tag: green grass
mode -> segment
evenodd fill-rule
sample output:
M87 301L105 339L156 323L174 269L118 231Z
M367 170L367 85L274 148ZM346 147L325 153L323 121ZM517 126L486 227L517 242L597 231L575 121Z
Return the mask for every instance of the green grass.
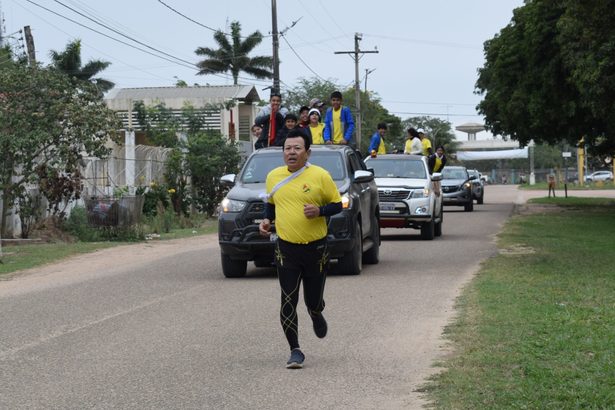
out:
M545 204L551 204L569 208L586 207L615 207L615 199L611 198L587 198L570 196L567 198L562 197L548 198L550 197L535 198L528 200L528 203Z
M615 183L611 181L612 182L607 182L597 181L599 182L584 184L586 185L579 185L572 183L567 183L567 190L594 190L615 189ZM521 184L517 186L521 189L534 190L543 190L548 192L548 186L547 182L538 182L533 185L525 184ZM564 191L564 183L560 183L556 185L556 192Z
M134 244L135 241L124 242L118 241L105 241L101 242L48 243L4 246L2 248L3 254L0 265L0 278L10 273L39 266L73 256L115 246ZM182 238L213 233L217 231L217 219L212 219L199 222L200 227L190 228L184 228L172 229L170 232L161 234L159 240L166 240Z
M594 198L579 198L572 207L566 207L560 212L512 217L499 237L500 255L489 259L458 300L459 316L446 332L456 353L439 364L446 370L434 377L424 388L437 408L454 409L570 409L615 408L615 210L613 206L598 207Z

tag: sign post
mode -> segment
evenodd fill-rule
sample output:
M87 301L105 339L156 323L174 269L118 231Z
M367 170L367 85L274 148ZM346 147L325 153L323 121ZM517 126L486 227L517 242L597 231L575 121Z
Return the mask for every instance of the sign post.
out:
M562 157L564 158L565 176L564 186L565 194L565 198L567 198L567 190L568 172L567 159L571 157L571 152L562 152Z

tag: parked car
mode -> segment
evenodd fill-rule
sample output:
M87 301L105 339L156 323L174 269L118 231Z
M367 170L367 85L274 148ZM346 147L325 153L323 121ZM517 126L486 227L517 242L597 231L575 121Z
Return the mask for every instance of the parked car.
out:
M488 175L486 174L482 174L481 172L480 177L481 181L483 181L484 185L486 185L490 183L490 179Z
M337 268L342 274L360 274L363 263L376 264L379 260L380 236L378 194L373 174L368 170L357 152L348 146L328 145L312 145L309 162L328 170L342 195L343 212L328 218L328 247L331 259L337 260ZM253 261L257 267L271 266L274 260L274 243L259 234L259 224L264 217L264 203L259 195L264 194L267 174L273 169L284 164L280 146L257 150L251 154L239 173L226 175L220 179L223 184L232 187L220 205L218 232L223 274L227 277L241 277L245 275L248 261ZM271 230L275 233L275 220Z
M464 211L468 212L473 210L472 180L476 177L469 175L467 169L461 166L445 166L442 171L442 179L441 183L443 195L443 204L447 205L464 206Z
M420 229L422 239L431 240L436 236L441 236L443 216L442 207L442 196L435 193L432 181L438 181L442 179L441 173L435 173L430 177L425 157L416 155L405 155L391 154L366 159L365 162L368 168L373 170L378 191L380 210L380 227L409 228Z
M610 171L597 171L585 177L586 182L607 181L613 181L613 173Z
M472 197L476 200L477 204L483 204L484 200L484 183L482 179L481 180L481 175L479 171L474 169L470 169L472 170L467 170L469 175L475 178L471 180L472 188Z

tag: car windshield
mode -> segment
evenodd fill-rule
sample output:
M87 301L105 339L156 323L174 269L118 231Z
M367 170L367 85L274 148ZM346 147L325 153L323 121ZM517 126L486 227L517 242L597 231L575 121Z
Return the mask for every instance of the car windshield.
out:
M423 162L419 160L401 159L367 159L367 167L374 169L374 176L377 178L407 178L426 179L426 170Z
M252 156L247 163L241 176L241 181L246 184L258 183L262 183L266 182L266 178L268 173L275 168L284 165L283 156L281 151ZM339 152L334 152L312 151L309 160L311 164L317 165L329 171L333 180L344 180L346 173L343 158Z
M468 174L471 176L475 176L478 180L479 174L479 172L475 170L468 170Z
M450 168L445 167L442 171L442 175L443 179L462 179L464 180L468 178L466 171L464 169Z

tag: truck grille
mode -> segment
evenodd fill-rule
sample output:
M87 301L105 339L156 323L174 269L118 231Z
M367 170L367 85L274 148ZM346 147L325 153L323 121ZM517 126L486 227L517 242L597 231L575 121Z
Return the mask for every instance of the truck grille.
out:
M378 191L379 200L382 202L387 202L399 200L403 200L408 198L411 192L410 190L388 189Z
M449 193L458 191L460 187L458 186L442 186L442 191L445 193Z

